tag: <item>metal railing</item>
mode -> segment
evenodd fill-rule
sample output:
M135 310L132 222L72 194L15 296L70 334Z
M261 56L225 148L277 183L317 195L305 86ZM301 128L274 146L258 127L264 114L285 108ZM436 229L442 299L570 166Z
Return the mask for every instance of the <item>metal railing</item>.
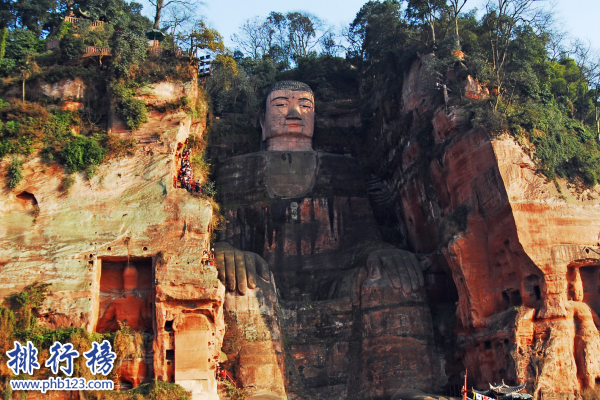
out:
M221 370L220 372L225 380L227 380L237 389L238 389L237 384L235 380L231 374L227 371L225 370Z

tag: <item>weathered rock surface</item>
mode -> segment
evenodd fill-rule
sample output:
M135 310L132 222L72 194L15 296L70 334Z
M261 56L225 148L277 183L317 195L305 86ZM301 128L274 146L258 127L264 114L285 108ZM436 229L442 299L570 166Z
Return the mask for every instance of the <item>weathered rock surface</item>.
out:
M215 266L201 266L200 255L209 246L212 209L208 200L173 187L176 157L191 131L203 134L204 124L193 123L185 112L158 113L153 111L148 122L134 133L112 129L123 137L136 137L138 141L134 156L111 160L101 165L92 179L88 180L81 174L74 174L75 182L67 192L62 188L63 170L58 164L46 165L36 158L23 163L23 179L13 191L3 182L0 195L0 299L37 281L51 283L50 293L40 312L40 322L51 327L70 326L101 332L116 331L123 322L153 338L142 357L121 365L120 378L126 384L135 386L154 378L178 383L194 393L194 399L217 399L215 372L225 328L223 316L224 286L218 281ZM184 93L196 97L197 89L184 91L171 84L159 84L145 95L152 101L174 101ZM47 88L50 96L76 97L72 81ZM0 175L4 176L10 160L0 161ZM194 81L181 87L197 87Z
M563 185L564 196L559 195L553 185L536 173L534 163L511 137L501 135L494 138L482 128L465 129L459 110L435 104L435 87L420 80L425 62L416 61L405 79L403 94L405 113L414 113L413 121L397 145L391 146L380 167L387 177L374 183L374 200L380 207L394 209L406 240L415 251L425 253L441 250L451 270L459 295L457 306L457 359L451 360L467 367L476 387L485 388L488 382L526 383L529 391L544 398L570 398L599 382L600 344L598 330L600 273L599 262L600 201L597 189L578 195ZM433 115L431 137L436 147L435 152L421 146L415 136L424 115ZM466 82L467 92L486 94L471 80ZM450 377L451 383L458 384L461 380L455 375Z

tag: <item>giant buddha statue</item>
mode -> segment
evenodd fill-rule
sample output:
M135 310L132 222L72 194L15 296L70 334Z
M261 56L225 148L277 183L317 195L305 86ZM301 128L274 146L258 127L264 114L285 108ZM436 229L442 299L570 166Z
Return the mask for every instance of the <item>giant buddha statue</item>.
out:
M229 357L229 366L241 383L258 393L270 393L283 398L291 392L311 398L372 398L391 395L399 388L430 390L438 388L439 364L434 353L431 315L425 298L423 273L415 255L383 242L374 218L366 192L363 175L356 160L350 157L316 151L311 147L314 128L315 100L312 90L304 83L292 81L276 82L268 91L260 115L264 151L229 158L217 166L216 181L226 222L215 251L219 277L227 289L225 305L227 329L224 348Z

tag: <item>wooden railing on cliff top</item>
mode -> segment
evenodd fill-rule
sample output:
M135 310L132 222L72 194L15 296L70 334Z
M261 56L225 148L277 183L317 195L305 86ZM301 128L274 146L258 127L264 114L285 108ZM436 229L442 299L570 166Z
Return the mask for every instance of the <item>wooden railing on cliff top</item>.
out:
M46 42L46 50L50 50L59 47L60 41L60 39L53 39Z
M111 55L111 50L109 47L105 47L87 46L86 51L82 58L94 56L107 56Z
M67 15L64 19L64 21L76 24L80 21L83 21L87 19L74 17L68 16ZM91 22L90 29L98 27L103 25L104 23L104 21L94 21L96 22Z

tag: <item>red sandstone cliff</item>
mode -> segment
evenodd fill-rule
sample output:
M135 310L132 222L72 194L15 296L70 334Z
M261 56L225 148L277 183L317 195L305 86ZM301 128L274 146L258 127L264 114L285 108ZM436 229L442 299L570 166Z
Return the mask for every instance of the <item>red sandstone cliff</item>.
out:
M458 320L456 362L467 367L476 387L487 388L487 382L527 383L528 390L538 398L573 398L576 394L600 381L600 339L597 314L600 310L600 263L599 259L600 197L597 187L579 194L570 191L566 184L562 185L563 196L538 173L532 160L509 135L493 136L480 126L465 130L460 109L436 105L434 85L424 78L426 58L414 63L405 78L403 90L404 113L412 115L412 123L397 145L391 146L381 167L392 174L378 185L385 187L379 198L387 197L400 216L408 241L418 253L429 253L441 250L450 269L459 294L456 313ZM435 155L422 149L415 135L428 111L433 115L431 136L436 148ZM485 95L471 79L465 86L472 96ZM466 228L463 232L458 227L460 218L465 218ZM387 146L393 133L390 127L387 134Z
M92 179L88 180L80 173L75 175L75 182L68 192L62 189L63 169L57 164L45 165L36 157L23 164L23 180L11 191L3 180L0 194L0 299L37 281L52 284L49 295L40 310L40 322L50 327L81 327L91 332L112 332L123 322L152 338L139 358L124 362L119 372L122 385L136 385L155 379L177 383L191 391L196 399L217 399L215 368L219 356L225 328L223 317L224 287L218 280L215 267L201 265L200 258L210 239L209 228L213 210L208 200L173 187L173 175L177 168L176 152L182 147L191 133L204 134L205 123L194 121L183 111L161 113L153 110L148 122L135 132L127 132L116 120L112 128L114 134L138 140L133 155L108 161L100 166ZM198 83L194 80L186 84L165 82L142 88L138 97L153 105L176 101L185 95L195 101ZM77 108L82 108L84 85L77 80L61 82L50 88L42 87L48 96L67 100ZM9 160L0 161L0 175L5 176ZM78 398L77 392L64 392L64 396Z

